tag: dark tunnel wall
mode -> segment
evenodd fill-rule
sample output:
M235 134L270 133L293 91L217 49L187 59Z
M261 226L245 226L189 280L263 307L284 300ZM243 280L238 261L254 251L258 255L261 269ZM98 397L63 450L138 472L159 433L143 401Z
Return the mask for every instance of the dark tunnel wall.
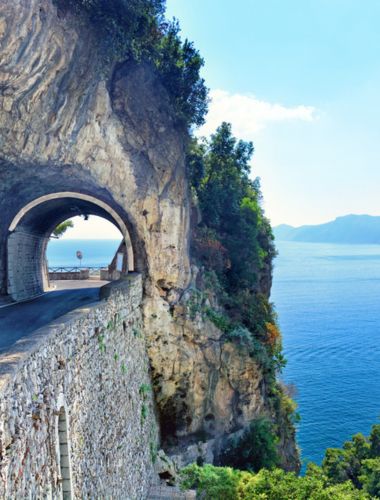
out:
M50 195L55 197L46 201L35 200L36 206L26 206L11 223L7 246L7 290L12 299L18 301L32 299L45 291L47 284L47 271L45 257L46 249L51 233L60 222L77 215L96 215L104 218L114 223L120 230L125 237L126 235L125 226L117 215L113 216L113 211L109 206L108 210L87 199L81 199L80 196L87 196L79 193L75 196L65 196L59 193ZM131 270L133 270L133 253L128 260L131 264Z
M129 253L128 258L131 270L136 268L143 269L145 264L142 250L138 251L137 267L134 261L135 245L139 245L137 236L134 232L134 228L124 210L115 203L111 195L104 189L97 186L90 174L77 167L32 166L28 168L0 163L0 295L7 295L9 291L15 300L22 300L35 296L43 291L45 285L42 272L44 255L49 236L58 223L77 215L97 215L114 223L126 238ZM23 209L36 200L48 196L53 197L45 202L43 201L23 215ZM74 197L54 198L56 191L74 193ZM88 201L93 198L94 202Z

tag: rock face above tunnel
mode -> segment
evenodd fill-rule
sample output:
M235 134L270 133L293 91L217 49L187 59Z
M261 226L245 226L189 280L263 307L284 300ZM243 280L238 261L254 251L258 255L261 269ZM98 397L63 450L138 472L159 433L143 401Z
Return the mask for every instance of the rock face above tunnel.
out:
M265 391L260 368L245 354L222 341L220 332L211 323L190 319L182 312L192 276L189 258L189 202L184 157L187 133L175 117L169 97L151 66L127 61L104 75L96 49L94 34L84 26L77 27L75 19L68 14L59 15L52 0L0 0L0 214L0 294L7 293L7 267L6 262L8 229L16 214L27 204L38 198L57 192L77 192L96 198L117 212L129 229L137 268L144 276L144 326L154 383L156 401L165 443L177 453L181 452L185 462L197 458L196 444L206 435L215 438L239 429L257 415L264 406ZM212 460L212 442L200 454Z
M0 74L0 208L2 215L0 239L0 290L6 291L5 242L9 225L16 213L29 202L41 196L58 191L77 191L95 196L123 212L131 232L140 269L148 272L153 284L162 278L183 288L188 280L187 228L188 224L188 207L186 181L184 173L184 136L182 128L174 120L167 94L149 65L124 64L114 70L107 78L102 76L101 65L94 48L93 34L82 27L80 37L71 16L58 17L55 6L48 0L18 0L14 2L0 1L0 29L1 51Z

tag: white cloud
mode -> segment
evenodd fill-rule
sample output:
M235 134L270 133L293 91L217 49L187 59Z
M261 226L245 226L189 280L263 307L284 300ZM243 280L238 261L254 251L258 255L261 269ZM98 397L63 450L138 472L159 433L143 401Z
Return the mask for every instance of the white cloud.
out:
M292 120L311 121L316 120L316 109L311 106L300 105L293 107L287 107L280 104L263 101L258 99L252 95L231 94L222 90L214 90L210 92L211 101L205 125L199 129L198 135L209 136L224 120L232 124L233 131L236 136L247 139L253 139L255 134L272 123Z

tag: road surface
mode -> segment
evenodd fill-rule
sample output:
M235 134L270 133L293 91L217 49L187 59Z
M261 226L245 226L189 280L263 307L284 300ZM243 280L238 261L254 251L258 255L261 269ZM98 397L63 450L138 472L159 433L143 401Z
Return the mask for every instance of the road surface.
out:
M55 282L56 289L32 301L11 305L7 307L0 308L0 355L5 352L19 340L36 330L48 324L59 317L75 309L95 301L99 300L99 296L100 288L108 282L105 281L63 281Z

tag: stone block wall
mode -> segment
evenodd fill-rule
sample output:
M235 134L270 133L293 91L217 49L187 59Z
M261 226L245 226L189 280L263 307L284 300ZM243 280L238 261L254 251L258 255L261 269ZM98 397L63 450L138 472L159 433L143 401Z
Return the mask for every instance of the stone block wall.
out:
M49 280L55 281L66 280L86 280L90 278L90 273L89 269L80 269L82 270L74 271L66 271L58 272L60 271L53 272L49 272Z
M8 241L8 292L13 300L20 301L32 298L37 296L44 292L43 274L40 270L44 268L42 259L45 254L42 249L46 247L47 239L21 231L16 231L9 236Z
M158 436L148 362L143 334L141 312L142 284L140 275L130 275L127 280L107 285L102 292L103 300L91 306L68 314L47 327L36 332L0 358L0 498L14 499L25 498L67 498L69 489L72 498L96 498L135 499L146 498L149 485L153 477L153 465Z

